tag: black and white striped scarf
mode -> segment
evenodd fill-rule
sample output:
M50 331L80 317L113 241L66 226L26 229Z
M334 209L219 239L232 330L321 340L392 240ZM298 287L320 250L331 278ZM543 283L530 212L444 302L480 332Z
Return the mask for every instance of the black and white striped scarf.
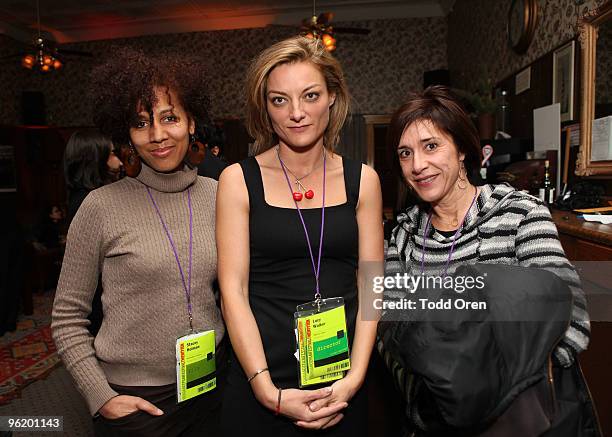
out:
M539 199L518 191L507 185L485 185L467 214L465 222L457 237L448 274L462 263L487 263L516 265L545 269L554 273L566 282L572 291L573 299L572 319L564 337L554 351L554 358L561 366L568 367L574 362L576 355L587 348L590 336L590 325L585 298L577 273L566 257L559 240L557 230L548 209ZM393 231L386 254L385 275L420 273L422 260L427 274L442 274L454 237L446 237L430 226L428 235L424 236L428 212L417 205L397 217L398 225ZM402 298L403 290L385 290L386 295L392 299ZM426 248L423 256L424 242Z

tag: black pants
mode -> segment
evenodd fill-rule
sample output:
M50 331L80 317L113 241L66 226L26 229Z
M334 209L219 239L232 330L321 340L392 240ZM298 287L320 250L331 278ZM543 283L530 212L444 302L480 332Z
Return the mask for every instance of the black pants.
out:
M140 410L118 419L107 419L99 415L93 419L94 432L97 437L123 436L164 437L178 436L185 437L200 436L204 435L213 437L220 436L219 423L221 408L222 395L225 385L228 364L227 357L227 349L224 345L225 338L217 348L217 387L213 390L181 403L177 403L175 384L151 387L141 386L133 387L110 385L113 389L121 395L138 396L152 403L165 413L161 416L153 416Z

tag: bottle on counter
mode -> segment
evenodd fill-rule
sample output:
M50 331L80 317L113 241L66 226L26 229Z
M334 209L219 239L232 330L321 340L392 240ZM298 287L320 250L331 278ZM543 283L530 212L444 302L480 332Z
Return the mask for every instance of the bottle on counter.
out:
M496 130L508 133L510 128L510 110L508 102L508 93L506 90L502 90L498 95L498 105L496 113Z
M554 194L555 190L550 179L550 165L549 160L545 160L545 171L544 180L542 186L539 190L539 198L548 205L553 205L555 198Z

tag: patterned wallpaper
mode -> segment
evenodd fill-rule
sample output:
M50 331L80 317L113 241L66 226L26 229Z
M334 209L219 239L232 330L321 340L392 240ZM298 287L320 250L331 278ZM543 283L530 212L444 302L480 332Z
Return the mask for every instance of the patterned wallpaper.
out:
M486 73L494 83L517 71L576 35L576 20L586 12L602 4L606 0L539 0L539 20L535 37L525 55L516 55L508 46L506 40L506 19L511 0L457 0L448 18L422 18L391 20L378 20L342 23L348 26L371 28L369 36L338 34L338 48L335 54L344 66L348 83L354 98L353 113L390 113L397 107L408 92L421 89L423 71L449 67L454 86L469 88L472 79ZM211 111L216 118L240 117L244 114L242 90L244 73L249 60L265 47L294 33L289 27L264 28L149 36L145 37L69 44L65 47L95 52L95 59L71 57L63 71L49 76L35 75L21 68L17 59L13 64L5 61L0 72L0 124L16 124L20 122L21 90L41 91L45 94L48 122L60 126L91 125L88 101L84 93L92 65L98 60L111 55L116 46L133 45L151 52L177 50L199 56L208 70L212 104ZM20 51L24 46L0 34L0 57ZM605 86L609 91L612 86L608 81Z
M599 31L596 49L596 90L595 88L596 104L605 103L612 104L612 22L608 21L606 24L599 27Z
M448 18L448 62L454 86L470 89L471 79L479 77L485 74L495 83L516 72L575 36L577 32L577 20L588 11L602 4L607 0L588 0L584 1L568 0L538 0L538 22L534 38L526 53L522 55L515 54L507 43L506 28L507 16L512 0L457 0ZM488 72L483 71L482 65L488 66Z
M2 85L0 88L0 124L10 125L16 122L20 108L21 91L23 88L23 80L25 76L22 72L23 68L20 65L18 58L14 60L3 60L0 72L0 78ZM14 54L20 51L22 47L10 38L0 34L0 58Z
M116 40L96 41L71 44L65 48L89 51L96 55L95 59L71 57L62 71L46 76L31 73L17 66L0 70L0 81L16 85L10 90L0 89L3 104L0 108L1 124L19 123L20 90L39 90L45 93L48 123L59 126L79 126L91 124L90 108L85 92L89 72L95 62L112 54L115 46L132 45L154 54L171 50L197 55L207 68L211 98L211 112L215 118L243 117L243 79L248 62L260 51L274 42L294 34L294 29L282 27L271 27L261 29L249 29L162 35ZM338 34L336 55L344 67L348 83L354 99L353 113L390 113L398 106L408 92L422 89L422 76L424 71L447 67L447 26L445 17L389 20L378 20L341 23L346 26L368 28L372 30L369 35ZM0 35L0 54L14 52L17 44Z

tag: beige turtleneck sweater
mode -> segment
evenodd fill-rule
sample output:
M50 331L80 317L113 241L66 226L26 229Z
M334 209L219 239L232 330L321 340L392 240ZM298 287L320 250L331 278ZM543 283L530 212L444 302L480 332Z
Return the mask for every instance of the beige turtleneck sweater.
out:
M217 344L224 336L224 325L212 291L212 284L216 276L217 260L215 240L215 199L217 182L208 178L198 177L196 170L186 170L170 174L158 173L145 165L136 179L130 177L92 191L83 202L70 226L65 254L53 308L52 331L58 352L93 414L117 393L108 384L130 386L157 386L175 383L175 342L178 337L187 333L189 326L186 295L174 254L163 227L146 190L148 185L174 242L187 283L189 259L189 215L187 190L190 186L193 217L193 244L191 290L194 329L215 331ZM100 272L103 286L102 304L104 315L102 325L95 339L87 332L88 317Z

